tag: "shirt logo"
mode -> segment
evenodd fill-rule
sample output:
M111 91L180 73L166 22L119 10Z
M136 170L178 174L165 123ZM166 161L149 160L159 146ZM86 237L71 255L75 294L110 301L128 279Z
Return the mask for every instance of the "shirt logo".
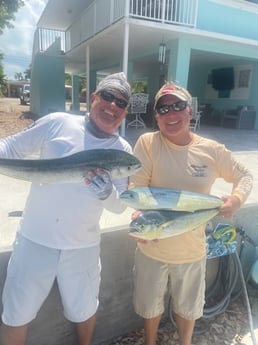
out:
M189 165L191 166L192 170L192 176L195 177L206 177L207 175L207 170L208 166L205 164L198 165L194 164Z

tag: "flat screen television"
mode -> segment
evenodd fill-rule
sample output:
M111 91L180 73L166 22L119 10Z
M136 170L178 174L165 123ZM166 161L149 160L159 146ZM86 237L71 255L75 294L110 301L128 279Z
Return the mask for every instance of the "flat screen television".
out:
M227 68L213 69L212 72L212 87L216 90L232 90L234 87L234 71L233 67L229 67Z

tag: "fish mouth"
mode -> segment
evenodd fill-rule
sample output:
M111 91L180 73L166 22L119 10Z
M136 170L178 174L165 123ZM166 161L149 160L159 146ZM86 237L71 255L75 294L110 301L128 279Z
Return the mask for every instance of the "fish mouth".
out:
M157 240L158 238L158 236L155 236L155 233L143 233L138 231L137 229L131 228L128 233L129 236L135 239L137 239L145 241L150 241Z
M130 229L128 233L128 235L134 238L144 238L140 235L139 231L138 231L135 229Z
M133 174L141 168L141 165L140 165L136 163L136 164L129 165L123 169L122 167L121 170L122 171L127 172L129 177L131 175Z
M136 171L140 170L142 166L140 162L138 165L137 163L134 167L135 171Z
M130 191L125 191L121 193L119 197L121 199L126 201L130 201L131 200L132 202L133 198L132 195Z

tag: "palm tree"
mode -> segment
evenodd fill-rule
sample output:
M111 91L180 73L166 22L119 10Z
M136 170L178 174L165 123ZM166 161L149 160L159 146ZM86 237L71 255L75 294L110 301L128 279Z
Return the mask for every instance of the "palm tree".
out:
M21 72L15 72L14 78L16 79L14 80L24 80L23 73Z

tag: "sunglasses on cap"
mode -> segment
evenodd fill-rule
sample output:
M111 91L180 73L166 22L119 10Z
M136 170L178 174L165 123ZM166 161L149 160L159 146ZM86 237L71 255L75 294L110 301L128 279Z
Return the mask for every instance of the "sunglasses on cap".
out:
M103 100L112 103L110 102L115 102L116 106L117 106L122 109L124 109L128 106L128 102L123 99L115 97L113 94L107 91L100 91L99 93L101 97Z
M189 104L185 101L179 101L172 104L167 104L161 105L156 107L156 110L159 115L163 115L167 114L170 110L171 109L175 112L179 112L185 110L188 105Z

